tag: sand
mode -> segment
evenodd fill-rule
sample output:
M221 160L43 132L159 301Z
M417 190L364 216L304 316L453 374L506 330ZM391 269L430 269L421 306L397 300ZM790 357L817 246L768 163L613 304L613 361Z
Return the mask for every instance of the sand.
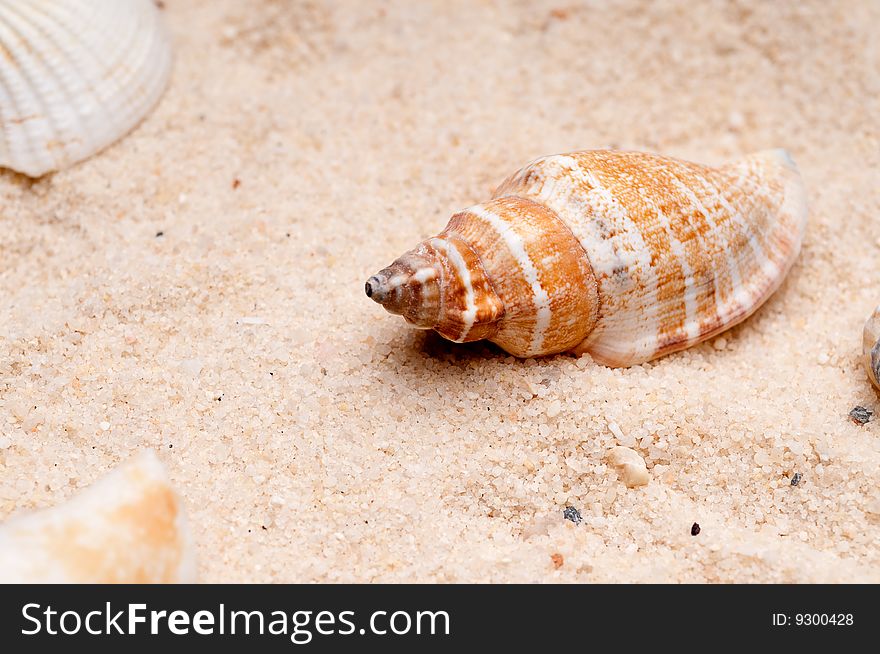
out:
M156 448L182 494L195 530L203 581L752 582L880 581L880 419L858 426L846 415L855 405L880 409L860 362L861 326L880 298L880 56L873 28L880 20L877 2L357 2L164 0L177 51L173 81L158 109L130 136L80 166L36 181L0 172L0 517L61 502L142 447ZM750 151L776 146L790 149L807 183L812 214L802 255L781 289L753 318L715 340L646 365L616 371L570 355L522 362L484 344L460 346L409 328L364 297L363 280L421 239L439 231L453 211L485 199L505 176L536 156L587 148L630 147L715 164ZM606 456L617 445L634 449L648 466L649 484L628 488Z

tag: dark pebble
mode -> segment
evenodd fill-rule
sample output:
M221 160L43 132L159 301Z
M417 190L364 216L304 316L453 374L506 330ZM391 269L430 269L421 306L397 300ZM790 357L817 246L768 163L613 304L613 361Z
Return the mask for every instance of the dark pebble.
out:
M575 507L567 506L564 510L563 514L564 518L571 521L576 524L578 524L582 521L582 517L580 513Z
M848 414L851 420L858 425L863 425L870 421L874 412L862 406L856 406Z
M701 529L699 524L695 522L692 526L691 528L691 532L690 532L692 536L696 536L700 533Z
M797 486L800 482L802 478L802 474L798 472L799 473L795 473L791 479L791 486Z

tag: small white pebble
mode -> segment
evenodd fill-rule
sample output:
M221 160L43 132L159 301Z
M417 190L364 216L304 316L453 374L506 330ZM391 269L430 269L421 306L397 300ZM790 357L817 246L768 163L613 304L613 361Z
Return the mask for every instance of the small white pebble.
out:
M608 459L611 464L619 470L620 476L625 485L630 488L647 485L650 480L650 475L646 467L644 459L635 451L629 448L617 446L611 449L608 454Z
M108 431L110 428L110 423L106 421L102 421L99 425L102 431Z
M817 360L820 365L824 365L828 363L830 359L827 353L824 352L819 354Z
M724 336L716 339L713 343L714 349L719 350L724 350L727 346L727 342Z

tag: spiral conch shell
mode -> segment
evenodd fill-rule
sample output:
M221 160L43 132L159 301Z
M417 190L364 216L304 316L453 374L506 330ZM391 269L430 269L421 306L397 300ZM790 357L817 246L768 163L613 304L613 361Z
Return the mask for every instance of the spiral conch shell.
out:
M86 158L117 140L133 128L157 103L168 81L171 65L170 39L153 0L0 0L0 165L34 177L64 168Z
M863 348L864 362L870 381L880 390L880 350L880 305L873 312L865 324L863 332Z
M442 233L419 244L366 282L366 294L416 327L435 330L446 338L458 342L488 339L516 357L531 357L569 351L588 354L601 363L619 367L641 363L706 340L747 318L777 289L799 252L807 215L804 187L794 163L784 150L769 150L714 168L641 152L586 151L537 159L507 179L490 200L455 214Z
M155 453L148 450L140 453L70 500L54 507L13 518L0 526L0 583L167 583L196 581L196 569L194 547L183 511L182 502L170 486L163 467Z

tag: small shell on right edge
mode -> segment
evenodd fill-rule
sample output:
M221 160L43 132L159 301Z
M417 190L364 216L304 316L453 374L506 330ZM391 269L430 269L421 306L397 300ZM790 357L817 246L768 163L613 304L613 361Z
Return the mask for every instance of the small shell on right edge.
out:
M875 386L880 389L880 358L880 306L878 306L872 314L865 324L863 335L863 346L864 362L870 379Z

